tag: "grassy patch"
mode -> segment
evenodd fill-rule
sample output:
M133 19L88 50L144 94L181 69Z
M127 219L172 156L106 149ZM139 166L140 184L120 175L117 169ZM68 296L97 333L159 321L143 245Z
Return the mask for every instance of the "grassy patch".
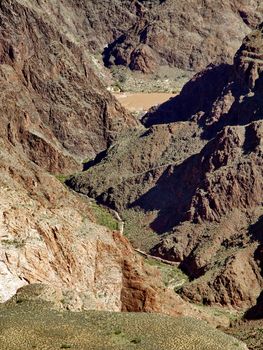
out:
M157 260L149 258L145 258L145 262L150 265L158 268L162 276L163 281L166 287L168 287L172 288L176 291L181 288L184 284L184 283L188 282L188 276L181 271L177 266L173 266L169 265Z
M209 306L201 304L195 304L195 306L203 312L214 317L215 317L220 320L225 321L226 324L229 323L229 325L233 325L237 322L241 321L244 315L244 312L240 311L232 310L222 307L218 306Z
M64 184L66 180L70 178L70 175L66 175L60 174L59 175L55 175L55 176L57 179L58 180L62 183Z
M137 211L133 209L129 209L121 213L122 217L124 221L124 234L129 240L133 246L149 253L149 249L159 242L159 237L154 231L150 229L146 221L146 217L144 213L140 211Z
M99 204L93 203L92 202L91 207L92 211L97 223L110 229L111 230L118 230L118 222L109 211L104 207L97 205Z
M92 311L86 312L59 312L51 308L45 303L38 301L19 304L0 305L1 350L28 350L33 348L54 350L63 349L81 349L90 350L113 349L117 350L130 349L150 350L154 349L163 350L193 349L198 350L226 350L244 349L236 339L230 337L199 320L181 317L170 317L157 314L135 313L117 313Z
M7 246L18 248L20 248L24 246L25 246L25 244L24 240L12 239L4 239L0 241L2 242L1 243Z

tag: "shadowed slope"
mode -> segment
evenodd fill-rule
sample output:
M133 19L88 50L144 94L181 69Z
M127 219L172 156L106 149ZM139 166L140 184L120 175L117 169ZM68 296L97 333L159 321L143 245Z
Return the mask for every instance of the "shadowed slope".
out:
M194 280L182 288L183 295L191 300L208 304L217 303L246 309L254 305L263 285L259 260L254 257L260 242L251 238L249 231L250 225L256 222L262 214L263 177L262 122L262 73L261 51L263 47L263 30L261 26L247 37L236 54L233 65L211 66L194 77L183 89L180 95L148 113L142 120L148 129L128 134L125 140L121 138L109 149L103 161L85 172L69 179L68 184L78 191L90 195L122 212L126 210L141 210L145 216L144 223L160 234L166 234L155 247L149 247L152 253L165 258L181 262L181 266ZM140 246L140 239L137 238L136 245Z

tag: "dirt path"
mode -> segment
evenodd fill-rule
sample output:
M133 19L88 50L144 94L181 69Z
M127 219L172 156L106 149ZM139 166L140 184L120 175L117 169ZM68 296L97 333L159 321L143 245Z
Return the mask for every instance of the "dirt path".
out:
M170 261L153 255L149 254L144 251L135 248L134 250L138 253L145 257L149 259L149 258L154 259L165 264L173 266L179 266L179 263L177 262ZM112 212L119 224L119 230L121 235L123 235L124 229L124 222L117 211L113 210L111 210Z
M180 263L179 262L175 262L158 257L147 253L139 249L137 249L135 248L134 250L141 255L147 258L148 259L153 259L168 265L175 266L177 266L178 267Z
M132 112L136 112L145 111L149 109L151 107L162 103L170 99L170 98L175 96L174 94L168 93L114 93L115 96L123 106Z

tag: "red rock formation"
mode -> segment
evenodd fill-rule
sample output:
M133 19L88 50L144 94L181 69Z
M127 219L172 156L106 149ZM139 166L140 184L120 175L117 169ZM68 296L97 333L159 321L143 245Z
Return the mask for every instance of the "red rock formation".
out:
M78 41L79 37L71 26L78 17L76 11L69 14L64 6L52 1L13 1L3 0L0 5L0 78L1 84L0 115L1 119L0 146L0 301L5 301L15 294L18 288L32 284L43 284L48 286L36 288L36 297L44 293L47 300L55 298L58 305L72 310L89 309L116 311L127 310L132 311L163 312L175 315L188 314L207 317L164 286L156 268L146 268L142 258L136 254L126 238L97 224L88 200L70 191L48 172L72 172L80 168L80 160L103 149L122 131L137 124L134 120L105 89L90 68L88 51ZM17 298L30 289L19 290Z
M165 258L180 262L182 267L194 280L182 288L182 294L189 299L207 304L216 303L245 309L255 304L263 285L263 279L261 273L262 256L255 257L262 240L261 236L254 234L252 228L262 214L263 178L262 123L263 107L261 57L261 51L263 47L263 31L261 26L247 37L235 57L233 65L210 66L204 71L196 75L183 89L180 95L149 112L142 120L148 129L136 134L132 134L124 142L122 138L108 150L106 160L102 163L84 173L72 178L68 183L80 192L89 194L101 201L120 210L133 208L145 212L150 227L160 234L167 233L160 243L150 249L152 253ZM116 169L116 173L109 169Z
M109 46L105 51L105 64L120 64L147 73L151 72L154 66L170 64L179 68L197 71L204 68L208 63L225 63L230 62L242 39L249 31L251 27L255 27L262 19L262 4L257 0L248 2L243 0L233 1L225 0L220 2L214 1L193 0L185 2L172 0L164 1L133 1L138 6L135 7L126 2L123 3L123 13L127 10L137 15L130 18L130 24L129 29L120 24L119 28L124 28L119 35ZM137 56L144 62L145 54L138 49L142 44L152 53L148 57L152 69L146 69L144 64L136 64Z
M2 1L0 17L2 30L0 37L0 64L2 127L1 137L7 137L13 145L21 147L31 160L48 170L52 172L72 172L80 167L77 163L84 158L94 155L107 147L119 131L123 129L128 125L137 125L133 119L104 88L91 69L89 53L84 47L74 30L70 33L70 24L64 22L67 14L66 10L62 6L60 14L45 2L39 2L33 6L31 2L22 3L18 1L13 1L11 6L9 1ZM71 17L67 17L68 21L77 19L77 13L71 12ZM47 10L51 12L49 18L44 15Z
M143 260L136 255L126 239L95 224L89 205L84 199L71 193L52 176L44 171L68 173L80 169L80 159L95 154L110 145L105 163L97 165L94 178L76 177L76 189L96 196L120 209L130 204L140 206L149 212L153 227L161 232L168 227L176 229L169 238L169 255L165 239L152 251L182 262L182 266L194 277L207 276L212 270L213 278L205 278L199 288L200 279L183 288L184 297L192 298L191 291L205 303L232 304L237 307L247 307L254 303L262 285L259 265L252 255L257 253L258 237L247 233L247 227L259 217L262 191L261 122L253 122L261 116L252 110L254 103L237 103L236 90L229 87L225 96L225 81L232 83L227 69L216 75L221 81L218 88L213 90L214 81L210 84L208 105L203 98L198 106L193 103L195 114L187 107L181 123L151 127L147 130L130 130L115 144L111 144L117 133L137 125L134 120L103 87L90 68L89 54L80 38L84 31L83 26L77 31L78 10L70 12L71 7L51 2L9 1L3 0L0 5L1 33L0 44L1 116L1 199L0 233L1 237L0 294L3 301L13 295L18 287L32 282L57 285L65 307L75 309L83 308L96 309L163 312L176 315L185 314L204 316L197 309L183 301L178 295L164 287L155 269L144 268ZM241 79L244 84L248 100L253 88L256 97L260 96L260 74L257 80L258 68L244 66L243 72L251 71L249 80ZM140 43L134 62L141 68L152 69L153 51ZM237 110L243 112L240 124L251 123L241 127L234 117L229 125L224 118ZM216 128L223 130L208 143L200 134L209 130L210 139L214 137ZM250 277L246 285L240 281L241 272ZM238 262L245 259L244 271L240 271ZM183 102L189 85L180 96ZM203 74L196 78L201 87ZM117 164L116 169L112 167L111 156ZM229 110L229 101L237 104ZM240 82L233 81L234 86L240 87ZM197 87L194 80L189 89ZM97 182L95 189L89 181ZM233 74L235 69L228 67Z
M40 288L35 296L54 302L57 307L73 310L91 310L160 312L172 315L189 315L205 319L215 324L227 322L210 316L185 302L172 290L164 286L159 271L154 267L147 267L143 258L138 255L125 237L95 223L91 207L88 200L71 192L53 176L45 172L36 165L28 161L24 155L15 151L10 145L1 142L1 167L0 190L1 194L0 211L0 300L4 302L14 295L19 287L37 284L43 284L47 287ZM16 298L32 298L32 288L19 290Z

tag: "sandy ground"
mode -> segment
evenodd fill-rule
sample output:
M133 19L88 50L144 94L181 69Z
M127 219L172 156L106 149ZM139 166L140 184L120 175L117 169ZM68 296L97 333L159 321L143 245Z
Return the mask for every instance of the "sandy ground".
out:
M115 96L123 106L132 112L146 111L147 110L151 107L162 103L175 96L174 94L168 93L114 93Z

